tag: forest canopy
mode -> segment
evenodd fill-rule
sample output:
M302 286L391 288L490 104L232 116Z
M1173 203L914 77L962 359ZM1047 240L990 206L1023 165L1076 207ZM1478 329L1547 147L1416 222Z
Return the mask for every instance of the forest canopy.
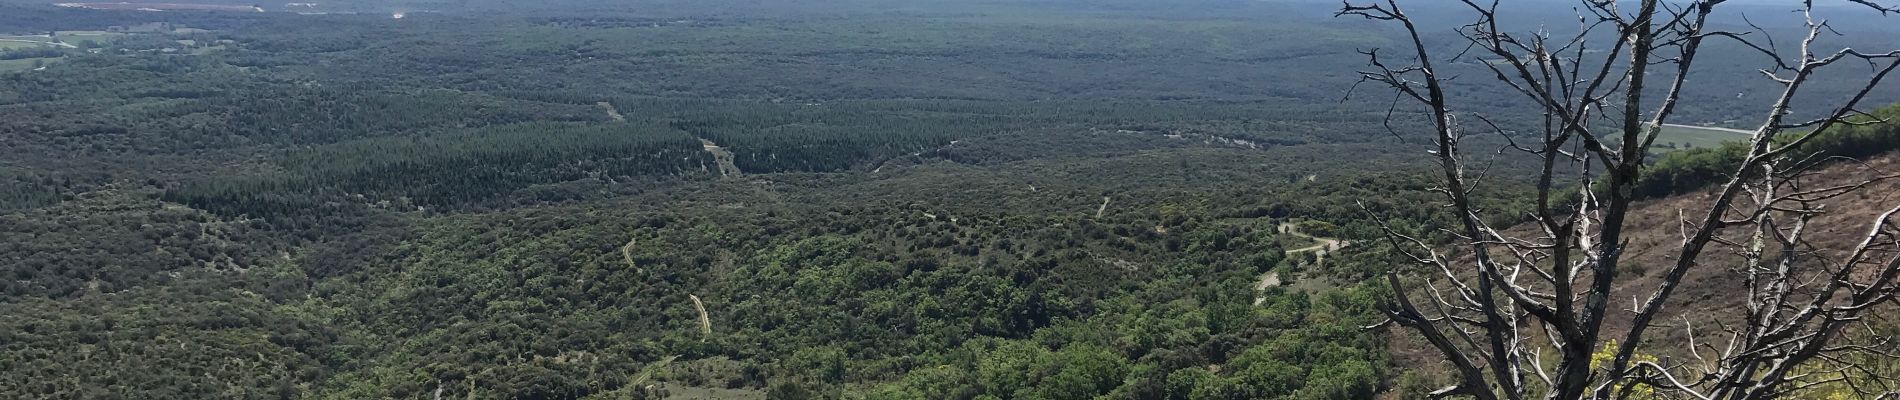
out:
M1406 371L1404 345L1373 329L1389 290L1377 280L1396 255L1376 243L1388 229L1423 235L1459 224L1433 195L1431 156L1413 148L1431 117L1354 88L1365 49L1403 43L1399 32L1341 18L1306 2L1001 0L957 2L429 1L256 4L265 12L103 10L0 1L0 282L0 394L3 398L374 398L1363 399L1385 394L1416 398L1438 378ZM1693 192L1718 179L1735 146L1674 151L1645 171L1644 196ZM1499 156L1475 196L1496 205L1494 225L1522 223L1534 199L1530 159ZM1680 115L1699 125L1732 127L1761 87L1740 84L1695 92ZM1499 130L1528 132L1544 123L1497 86L1457 83L1453 95L1500 110ZM1817 155L1859 157L1894 148L1894 125L1876 123L1809 145ZM1709 62L1712 77L1753 76L1741 63ZM1446 67L1464 75L1484 72L1479 59ZM1473 145L1505 147L1511 137L1488 134ZM1836 81L1814 82L1824 95L1851 89ZM1900 91L1880 91L1872 101L1900 101Z

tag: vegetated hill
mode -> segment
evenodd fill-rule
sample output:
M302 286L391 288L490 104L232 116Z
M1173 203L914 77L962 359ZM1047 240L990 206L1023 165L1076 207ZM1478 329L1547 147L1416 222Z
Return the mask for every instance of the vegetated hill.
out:
M1890 152L1861 160L1833 160L1817 167L1814 172L1798 180L1800 189L1785 186L1782 193L1857 184L1871 179L1876 181L1853 193L1815 203L1827 211L1808 222L1805 236L1812 247L1797 268L1812 270L1840 258L1863 239L1878 215L1900 204L1900 179L1878 179L1900 176L1900 152ZM1630 239L1621 279L1611 298L1616 308L1627 308L1631 298L1646 298L1660 283L1667 270L1676 263L1686 219L1697 218L1707 212L1709 203L1716 194L1710 189L1702 191L1640 202L1628 219L1625 236ZM1732 320L1740 315L1745 285L1738 269L1742 264L1738 247L1713 243L1698 261L1699 266L1690 270L1665 311L1667 323L1676 324L1686 315L1697 328L1700 336L1711 334L1716 321ZM1682 329L1652 329L1652 340L1665 343L1681 342L1687 333ZM1728 227L1719 234L1744 244L1756 226L1749 224ZM1616 328L1627 320L1612 319L1612 328ZM1753 205L1745 198L1737 203L1745 208Z
M1376 321L1380 286L1353 284L1390 266L1377 246L1353 246L1318 263L1284 253L1310 243L1275 230L1285 221L1313 221L1302 232L1364 243L1382 223L1428 233L1450 224L1412 164L1425 158L1394 133L1421 122L1420 115L1401 109L1389 127L1381 95L1340 101L1365 59L1351 50L1388 43L1393 32L1317 15L1286 15L1272 2L1095 0L611 2L622 10L505 11L557 2L472 0L469 12L333 15L97 11L0 4L0 27L29 31L99 30L160 21L199 29L102 36L98 49L69 49L0 67L0 277L0 378L0 398L491 398L625 398L667 392L725 397L1002 398L1364 398L1394 381L1379 338L1358 328ZM1725 82L1684 105L1683 119L1719 123L1747 111ZM1511 92L1461 79L1454 95L1511 116ZM1504 216L1523 204L1522 188L1504 181L1476 192ZM726 177L701 139L725 147L742 176ZM1266 271L1294 284L1256 291ZM1481 72L1476 61L1446 69Z
M1900 204L1900 171L1900 150L1859 159L1839 158L1822 160L1811 165L1812 171L1798 180L1799 187L1809 190L1876 181L1855 192L1816 203L1828 211L1809 221L1806 236L1812 247L1797 268L1810 271L1822 267L1822 260L1837 260L1865 237L1875 217ZM1675 261L1690 220L1703 216L1718 188L1708 187L1687 193L1639 201L1629 215L1624 234L1627 239L1627 255L1610 299L1613 312L1606 321L1605 332L1625 332L1632 316L1630 311L1654 292ZM1739 269L1743 263L1737 247L1713 242L1698 260L1698 266L1689 270L1661 315L1645 337L1649 344L1644 350L1658 356L1687 356L1689 334L1684 321L1695 328L1695 340L1699 345L1720 344L1723 337L1718 324L1736 325L1743 313L1746 285ZM1395 331L1387 345L1395 364L1415 366L1439 365L1439 353L1407 331ZM1736 225L1720 231L1719 235L1744 244L1755 225ZM1531 233L1528 225L1510 229L1521 237ZM1745 198L1736 203L1746 209L1752 204ZM1786 193L1801 189L1781 188ZM1771 245L1767 253L1778 251Z

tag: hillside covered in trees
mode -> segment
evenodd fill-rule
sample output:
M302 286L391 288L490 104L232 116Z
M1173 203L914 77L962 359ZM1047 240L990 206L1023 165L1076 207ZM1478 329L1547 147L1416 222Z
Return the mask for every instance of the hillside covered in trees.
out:
M1402 36L1303 2L972 1L968 2L551 2L339 2L324 9L236 12L98 10L0 1L0 77L0 309L0 398L379 398L1352 399L1420 396L1437 377L1404 372L1379 324L1388 289L1376 280L1395 256L1378 242L1384 228L1422 235L1457 225L1432 194L1431 160L1415 148L1428 115L1393 107L1385 95L1352 94L1365 49L1393 45ZM1672 152L1645 176L1644 194L1659 197L1703 189L1727 147ZM1519 224L1532 201L1527 159L1497 156L1495 177L1471 193L1498 205L1496 225ZM1730 127L1753 110L1727 101L1766 89L1745 86L1698 93L1682 106L1685 120ZM1867 125L1824 147L1827 155L1862 156L1893 147L1892 125ZM1502 86L1459 85L1455 95L1515 111ZM1715 76L1756 74L1739 63L1713 63ZM1544 122L1524 115L1490 122L1526 130ZM1824 95L1852 90L1842 82L1816 81ZM1448 67L1480 74L1482 60ZM1501 148L1505 137L1471 139Z

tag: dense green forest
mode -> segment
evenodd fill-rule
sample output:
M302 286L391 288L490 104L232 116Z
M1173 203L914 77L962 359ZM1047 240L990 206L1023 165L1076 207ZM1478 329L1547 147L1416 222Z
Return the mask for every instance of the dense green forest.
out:
M1382 224L1413 233L1446 228L1414 129L1423 118L1376 95L1349 95L1364 58L1352 50L1389 45L1395 33L1333 18L1305 2L1190 1L1186 7L1135 1L807 2L518 2L478 1L338 2L310 12L109 11L0 1L0 34L22 46L0 51L0 277L0 398L466 398L1363 399L1382 393L1416 396L1420 378L1397 369L1374 325L1383 286L1364 283L1393 260L1372 241ZM1712 178L1707 167L1729 149L1672 152L1647 178L1654 195L1695 190ZM1734 100L1766 89L1740 85L1704 89L1682 107L1685 120L1728 126L1755 111ZM1500 156L1495 179L1472 193L1488 200L1503 225L1522 215L1525 165ZM1892 125L1857 127L1826 155L1894 148ZM1454 94L1510 111L1505 88L1461 83ZM1738 61L1709 63L1715 76L1756 74ZM1353 243L1316 256L1315 236ZM1541 121L1498 119L1503 128L1528 129ZM1817 80L1820 94L1848 90ZM1450 67L1479 72L1476 60Z

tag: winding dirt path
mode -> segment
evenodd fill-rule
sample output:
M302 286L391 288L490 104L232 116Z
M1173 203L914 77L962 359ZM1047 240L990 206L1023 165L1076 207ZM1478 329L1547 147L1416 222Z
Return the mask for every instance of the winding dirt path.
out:
M1301 253L1314 253L1315 259L1313 266L1318 266L1323 263L1327 255L1348 245L1349 242L1338 239L1313 236L1299 231L1294 224L1282 223L1277 230L1281 233L1306 238L1317 242L1316 244L1302 248L1286 250L1284 254L1291 255ZM1256 292L1263 292L1268 288L1280 286L1282 282L1276 271L1269 271L1262 274L1255 286ZM1263 294L1257 294L1254 305L1258 305L1264 302L1265 298Z

